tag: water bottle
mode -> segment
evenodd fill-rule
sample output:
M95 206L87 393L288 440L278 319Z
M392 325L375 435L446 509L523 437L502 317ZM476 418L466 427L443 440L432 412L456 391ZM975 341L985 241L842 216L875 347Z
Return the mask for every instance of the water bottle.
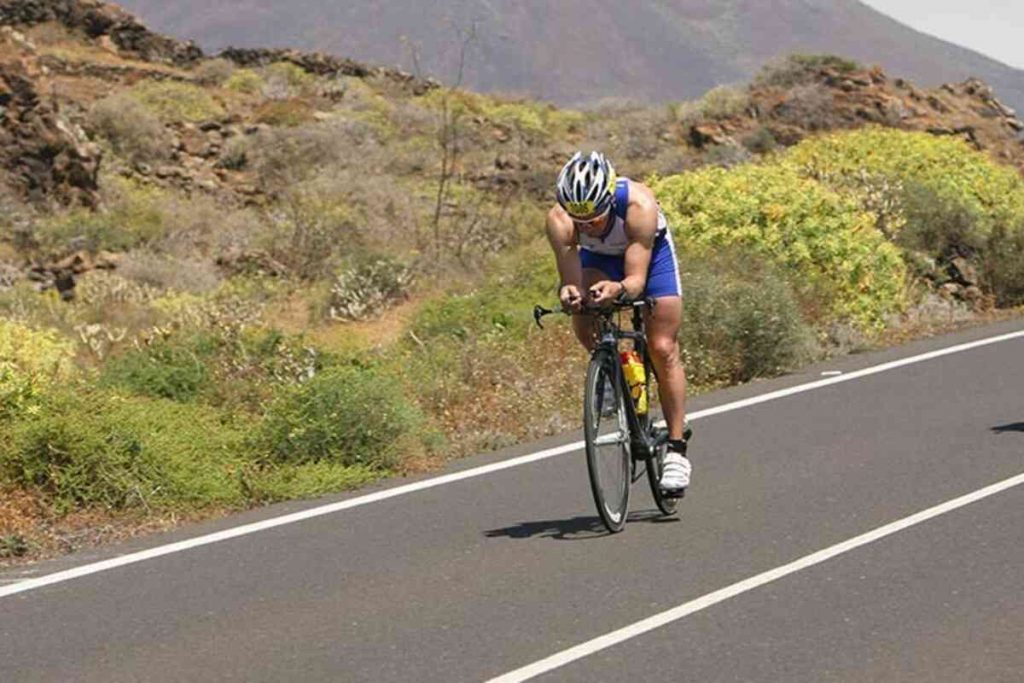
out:
M645 415L648 411L648 400L646 388L646 381L644 364L635 350L620 352L620 358L627 383L638 415Z

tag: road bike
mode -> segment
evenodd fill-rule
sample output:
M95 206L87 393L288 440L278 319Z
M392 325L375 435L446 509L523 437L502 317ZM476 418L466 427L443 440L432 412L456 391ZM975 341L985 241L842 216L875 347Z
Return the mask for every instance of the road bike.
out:
M648 406L643 406L638 388L632 391L621 363L620 347L632 345L644 367L643 390L648 402L655 396L653 382L657 379L649 355L645 329L645 312L654 309L657 300L647 298L642 300L622 301L600 306L586 305L583 309L596 320L597 342L592 352L586 375L584 394L584 436L591 489L600 518L611 533L622 531L627 520L631 486L646 474L655 503L663 515L675 515L680 495L667 494L659 485L669 432L653 420ZM538 305L534 309L534 320L540 328L542 317L558 312L570 313L564 309L550 310ZM631 329L625 329L621 323L622 315L631 311ZM691 435L688 428L685 439Z

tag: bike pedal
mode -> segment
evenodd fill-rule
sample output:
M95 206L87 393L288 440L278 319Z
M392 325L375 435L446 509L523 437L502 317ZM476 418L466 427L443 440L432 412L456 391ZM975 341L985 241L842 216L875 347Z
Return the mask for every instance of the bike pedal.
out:
M683 489L673 490L668 490L662 489L662 494L665 498L678 500L685 497L686 490L684 487Z

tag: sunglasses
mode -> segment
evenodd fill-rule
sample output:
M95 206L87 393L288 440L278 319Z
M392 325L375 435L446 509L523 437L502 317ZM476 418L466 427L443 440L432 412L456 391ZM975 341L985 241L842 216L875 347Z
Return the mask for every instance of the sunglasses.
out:
M610 211L607 210L599 214L588 219L582 219L569 215L573 223L578 226L590 226L602 220L607 217Z

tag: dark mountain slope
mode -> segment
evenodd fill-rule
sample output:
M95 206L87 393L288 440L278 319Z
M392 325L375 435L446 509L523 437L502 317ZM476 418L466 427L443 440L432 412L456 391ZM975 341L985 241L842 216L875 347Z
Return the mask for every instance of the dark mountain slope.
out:
M477 39L468 57L465 84L475 89L524 91L563 103L595 102L605 98L630 98L656 103L694 97L716 84L747 80L768 58L792 52L827 52L852 57L929 86L976 76L993 85L998 95L1013 106L1024 107L1024 72L918 32L854 0L524 0L440 0L427 6L415 0L356 0L338 4L327 0L176 0L121 0L155 29L195 40L207 48L277 45L321 50L361 59L414 67L409 44L417 45L422 69L451 81L455 75L459 41L456 29L477 26Z

